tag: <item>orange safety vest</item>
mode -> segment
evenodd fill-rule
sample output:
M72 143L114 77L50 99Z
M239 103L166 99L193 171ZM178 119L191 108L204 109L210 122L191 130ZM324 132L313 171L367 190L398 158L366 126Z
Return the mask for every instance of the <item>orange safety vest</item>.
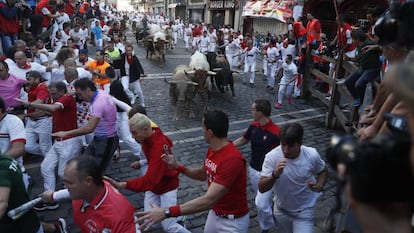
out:
M308 44L311 44L316 38L316 41L320 41L321 26L319 20L315 19L313 19L307 23L307 33L306 40Z

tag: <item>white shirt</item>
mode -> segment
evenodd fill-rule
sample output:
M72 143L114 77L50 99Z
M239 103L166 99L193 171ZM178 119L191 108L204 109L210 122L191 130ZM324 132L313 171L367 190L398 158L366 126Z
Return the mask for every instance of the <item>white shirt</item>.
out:
M285 61L282 65L283 72L283 76L282 76L280 84L287 84L292 78L298 74L297 70L297 66L292 62L289 64L288 65ZM293 82L292 82L288 85L292 85L295 83Z
M279 58L278 59L279 55L279 52L277 48L275 47L269 47L267 50L267 58L268 62L276 64L276 63Z
M320 193L313 192L307 185L307 181L316 182L316 176L325 169L325 163L321 158L319 154L315 148L305 146L301 146L299 156L295 159L288 159L287 164L279 178L275 182L273 187L275 194L275 206L279 209L283 209L292 212L300 211L314 206L318 197L319 197ZM270 152L266 154L262 169L261 176L270 177L275 168L285 158L280 145Z
M286 48L283 46L281 47L280 51L282 59L284 59L287 57L285 56L291 54L294 59L296 56L296 52L295 45L289 44L288 45Z
M8 64L9 68L9 73L12 74L17 77L26 80L26 73L29 71L38 71L44 79L50 80L50 73L46 71L46 67L37 63L33 62L29 62L29 63L31 67L27 69L23 69L19 67L10 59L6 59L5 62Z
M246 54L245 62L249 64L252 64L256 62L257 54L259 50L256 47L252 47L248 52L248 48L245 48L243 52L245 54Z
M233 55L235 55L239 53L240 46L238 45L237 41L233 40L232 42L227 45L225 50L226 54Z
M205 52L209 49L208 48L210 41L209 37L205 36L207 37L202 36L201 38L200 36L200 41L199 45L200 49L200 52Z

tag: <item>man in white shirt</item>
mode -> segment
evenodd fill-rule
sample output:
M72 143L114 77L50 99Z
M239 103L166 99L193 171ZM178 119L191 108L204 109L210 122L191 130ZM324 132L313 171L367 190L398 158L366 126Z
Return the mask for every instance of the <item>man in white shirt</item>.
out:
M237 56L239 52L240 47L241 48L238 43L234 40L232 35L229 35L229 42L225 49L225 54L230 66L230 69L233 69L237 64L238 63Z
M201 36L198 46L199 44L198 50L199 48L199 52L203 53L207 53L208 51L209 46L210 42L210 38L207 35L207 31L204 31L203 34L202 38Z
M281 108L283 100L283 97L286 95L288 98L288 103L291 104L292 98L291 100L291 96L293 92L295 81L297 78L298 73L297 70L297 66L293 63L293 59L292 55L288 54L290 55L286 55L285 61L279 69L283 69L283 75L280 82L279 87L277 103L275 104L275 108Z
M282 144L266 154L259 182L259 191L264 192L273 189L275 194L274 205L274 214L277 221L282 232L305 233L312 233L314 225L314 206L327 179L328 173L324 162L315 148L308 147L302 145L303 137L303 127L297 123L289 123L282 126L279 137Z
M267 72L268 84L266 88L267 90L272 91L273 91L275 83L275 74L278 67L279 57L280 56L279 51L276 46L276 40L272 39L269 46L267 50Z

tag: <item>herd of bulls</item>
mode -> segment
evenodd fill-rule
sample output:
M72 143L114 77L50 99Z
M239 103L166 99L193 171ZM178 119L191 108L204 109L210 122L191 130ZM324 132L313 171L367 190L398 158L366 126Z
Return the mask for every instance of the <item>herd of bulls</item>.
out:
M177 109L177 103L182 102L187 105L189 112L189 117L194 119L193 100L198 93L202 101L202 109L208 109L208 101L210 98L210 90L217 89L222 93L230 89L232 93L232 97L235 97L233 73L228 62L224 56L213 53L209 53L205 54L195 51L190 60L189 65L180 65L175 68L172 79L168 81L170 85L169 93L171 104L174 110L174 120L178 120ZM138 43L142 42L147 52L146 59L156 53L159 62L165 62L165 43L170 43L165 39L169 36L164 32L150 27L147 29L138 29L136 33L136 38Z

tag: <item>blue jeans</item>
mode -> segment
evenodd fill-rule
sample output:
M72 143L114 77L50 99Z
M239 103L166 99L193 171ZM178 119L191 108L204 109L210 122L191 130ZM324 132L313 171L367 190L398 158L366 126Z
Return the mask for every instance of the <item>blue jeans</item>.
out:
M2 42L3 54L5 55L7 54L10 47L12 47L12 46L17 39L17 35L14 35L4 34L0 32L0 37Z
M362 70L364 69L359 68L359 69L351 73L346 79L345 84L347 88L354 98L355 99L359 99L364 96L366 85L368 83L373 81L377 78L379 77L380 72L380 68L370 69Z

